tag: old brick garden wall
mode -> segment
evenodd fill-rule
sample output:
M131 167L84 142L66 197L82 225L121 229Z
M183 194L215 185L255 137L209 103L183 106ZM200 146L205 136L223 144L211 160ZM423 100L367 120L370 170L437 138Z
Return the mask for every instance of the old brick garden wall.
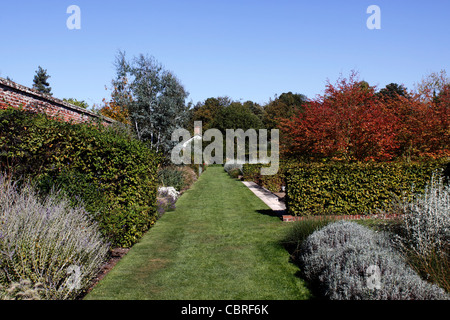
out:
M64 101L45 94L40 93L34 90L16 83L12 81L0 78L0 109L5 109L10 106L10 107L17 108L21 107L25 110L30 110L36 112L42 112L54 117L58 117L66 121L72 121L77 123L100 119L104 125L108 125L114 122L114 120L107 118L85 109L71 104Z

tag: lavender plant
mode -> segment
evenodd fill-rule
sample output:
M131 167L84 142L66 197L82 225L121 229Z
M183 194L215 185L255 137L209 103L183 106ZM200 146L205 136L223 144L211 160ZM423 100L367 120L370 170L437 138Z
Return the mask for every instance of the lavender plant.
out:
M68 199L56 191L41 200L29 183L19 189L16 184L8 180L4 175L0 174L0 282L6 285L28 279L34 284L41 283L43 287L43 299L69 299L74 298L87 287L106 258L109 247L102 239L96 224L82 206L71 207Z
M329 225L313 233L303 243L300 258L300 262L305 277L318 291L322 295L330 299L347 300L411 300L450 299L444 290L421 279L406 263L392 245L392 241L386 233L379 233L353 222L341 221ZM368 281L371 276L367 271L374 266L379 269L378 280L380 285L373 287L368 285Z

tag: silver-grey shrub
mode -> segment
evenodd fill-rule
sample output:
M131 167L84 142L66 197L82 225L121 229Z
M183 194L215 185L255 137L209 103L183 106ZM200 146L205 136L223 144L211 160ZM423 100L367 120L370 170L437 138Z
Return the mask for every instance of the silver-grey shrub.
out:
M106 258L109 247L102 239L97 226L90 218L82 206L76 207L70 206L67 198L55 191L41 200L29 184L20 189L13 183L0 174L0 282L7 286L14 282L19 283L24 280L30 280L33 284L41 283L43 287L42 299L69 299L77 297L82 291L86 289Z
M401 227L398 233L397 242L399 249L406 258L410 266L415 270L424 278L431 282L435 283L449 292L450 288L450 203L450 186L444 182L443 176L436 172L433 176L424 193L420 193L415 195L412 200L404 201L399 203L398 208L399 212L403 214L403 221L400 226Z
M414 300L449 299L448 295L442 289L423 280L407 265L392 245L391 241L387 234L373 231L354 222L340 221L329 225L311 234L303 243L300 256L300 263L305 277L320 294L329 299L346 300ZM370 266L376 266L380 269L379 282L379 288L368 285L368 280L372 280L368 272Z
M405 201L400 204L400 209L404 214L403 225L403 231L401 237L401 243L409 249L414 251L421 256L427 256L433 253L448 254L448 247L450 243L450 186L445 184L443 178L436 173L432 178L424 193L416 195L412 201Z

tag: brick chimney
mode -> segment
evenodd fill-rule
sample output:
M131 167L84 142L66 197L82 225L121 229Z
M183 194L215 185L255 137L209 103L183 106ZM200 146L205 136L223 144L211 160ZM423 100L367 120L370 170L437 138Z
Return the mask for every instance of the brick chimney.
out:
M195 121L194 124L194 136L197 136L195 135L201 136L202 134L202 122L200 121Z

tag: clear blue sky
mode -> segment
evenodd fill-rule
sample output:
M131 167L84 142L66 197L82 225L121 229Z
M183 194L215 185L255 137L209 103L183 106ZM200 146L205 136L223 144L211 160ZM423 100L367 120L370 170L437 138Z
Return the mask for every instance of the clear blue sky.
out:
M450 74L450 0L415 1L411 0L319 0L315 1L213 0L175 0L155 1L133 0L124 1L110 0L29 0L1 1L0 8L0 77L9 77L20 84L31 86L35 71L40 64L51 75L50 83L55 97L62 98L74 97L92 104L109 97L110 92L105 90L115 73L113 62L118 49L125 50L129 58L142 53L152 55L168 69L173 71L190 93L189 99L195 103L213 97L226 95L235 100L249 100L265 103L276 94L290 91L306 94L310 99L323 92L327 78L334 82L340 74L348 75L352 69L359 71L361 78L380 87L395 81L410 88L426 74L444 69ZM70 30L66 27L67 7L74 4L81 8L81 30ZM367 7L374 4L381 8L381 30L370 30L366 27Z

